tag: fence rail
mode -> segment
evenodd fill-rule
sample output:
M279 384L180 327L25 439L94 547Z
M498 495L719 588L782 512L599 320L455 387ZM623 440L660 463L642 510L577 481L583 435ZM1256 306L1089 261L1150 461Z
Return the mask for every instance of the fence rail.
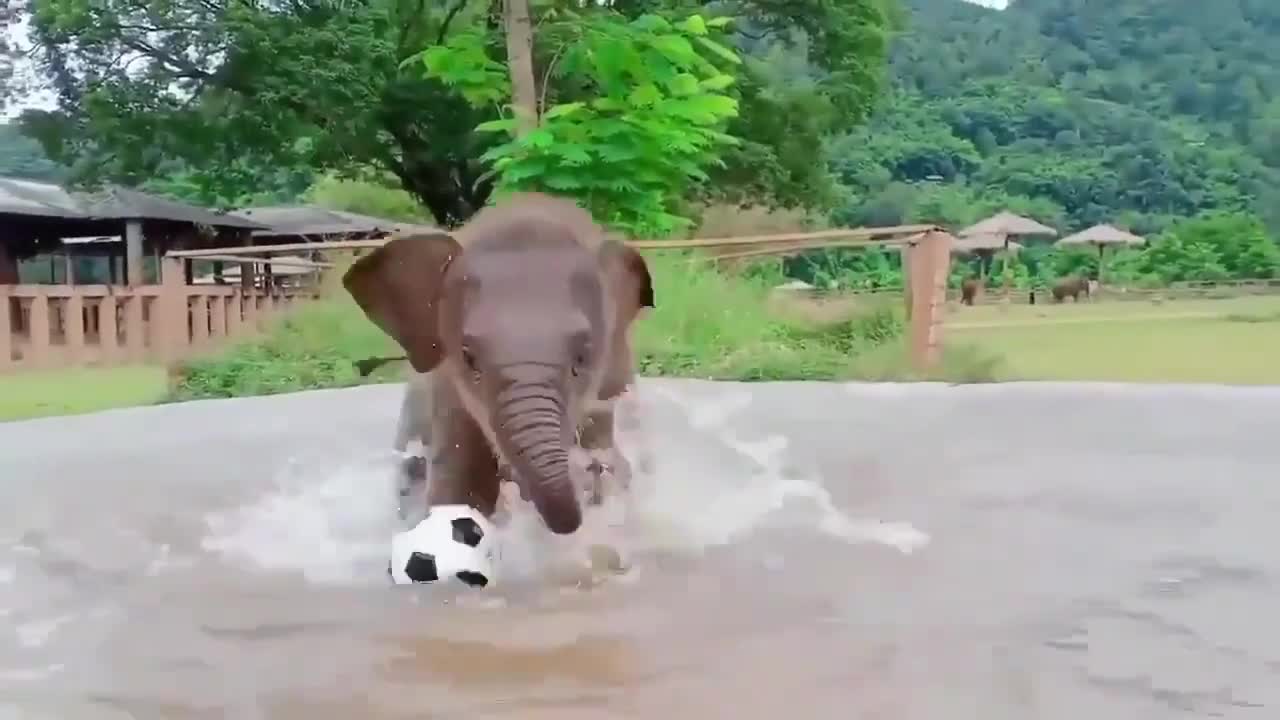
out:
M73 365L176 360L241 335L261 329L269 317L301 300L318 296L317 289L257 289L257 267L288 263L317 271L333 268L326 256L335 251L358 252L383 246L385 239L264 246L244 246L168 252L162 262L160 285L138 287L23 285L0 286L0 371ZM690 240L630 241L635 248L647 250L698 250L715 261L771 254L789 254L822 246L887 245L901 248L904 254L904 299L911 326L912 361L921 367L933 364L939 355L941 326L953 237L933 225L913 225ZM187 284L191 261L214 260L241 263L242 277L240 286ZM302 251L318 255L309 259L276 259L274 255Z
M315 296L315 290L294 288L261 289L213 285L187 285L182 261L165 259L160 285L130 287L106 285L0 285L0 372L84 365L104 365L177 360L200 351L214 349L224 341L258 331L274 316L298 302Z

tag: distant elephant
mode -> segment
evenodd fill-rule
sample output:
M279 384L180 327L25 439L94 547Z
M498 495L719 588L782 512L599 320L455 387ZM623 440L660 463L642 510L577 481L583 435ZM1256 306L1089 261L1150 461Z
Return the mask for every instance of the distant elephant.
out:
M554 534L570 534L582 525L581 486L571 467L571 453L584 448L599 464L603 458L626 463L614 446L614 403L635 379L628 331L643 307L655 307L651 278L642 255L610 236L573 202L537 193L521 193L482 211L453 235L403 235L357 260L343 277L343 285L368 317L402 347L414 371L402 405L396 443L402 451L414 438L423 443L426 458L405 462L400 480L402 498L412 484L425 485L424 506L465 503L492 517L503 480L514 481Z
M1074 302L1079 302L1079 294L1083 293L1087 299L1090 295L1091 287L1091 283L1088 279L1076 276L1070 276L1060 280L1052 287L1051 292L1055 302L1059 303L1064 301L1067 296L1071 296Z
M961 282L961 300L962 304L973 305L976 297L981 288L981 280L978 278L967 278Z

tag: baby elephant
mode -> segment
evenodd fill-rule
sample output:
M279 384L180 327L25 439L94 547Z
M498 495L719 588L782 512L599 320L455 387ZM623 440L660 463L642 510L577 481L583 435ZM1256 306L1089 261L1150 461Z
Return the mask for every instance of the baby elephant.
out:
M553 533L572 534L582 523L582 509L570 457L580 444L596 457L621 457L613 445L613 403L635 379L628 330L642 308L655 306L647 263L634 249L611 237L574 203L543 194L515 194L499 205L482 210L452 237L442 234L400 236L354 263L344 277L344 286L367 316L402 347L416 375L409 384L401 411L397 444L402 450L413 438L423 443L427 458L406 465L401 491L427 480L425 505L468 504L490 517L495 512L502 480L514 481Z

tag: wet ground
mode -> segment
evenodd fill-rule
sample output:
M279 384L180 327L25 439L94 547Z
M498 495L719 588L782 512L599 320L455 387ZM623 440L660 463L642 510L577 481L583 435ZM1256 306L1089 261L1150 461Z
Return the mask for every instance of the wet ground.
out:
M1041 384L987 386L767 384L646 381L638 388L644 429L626 440L634 453L653 452L654 472L637 477L635 496L597 513L579 540L556 543L525 527L511 529L511 581L478 593L388 586L384 566L394 515L388 451L401 389L393 386L148 408L0 426L0 718L672 718L816 718L1122 720L1188 717L1273 718L1280 700L1280 389ZM590 542L614 546L630 563L625 573L587 572L575 565Z

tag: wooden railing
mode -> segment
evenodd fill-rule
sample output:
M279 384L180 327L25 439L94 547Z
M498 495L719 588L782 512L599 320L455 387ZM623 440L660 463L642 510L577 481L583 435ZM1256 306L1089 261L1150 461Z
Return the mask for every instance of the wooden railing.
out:
M215 349L224 341L259 331L271 317L316 293L309 289L266 290L218 285L186 285L182 258L166 258L163 263L161 284L133 287L102 285L0 285L0 372L84 365L102 365L174 361L204 350Z
M169 252L162 262L160 285L139 287L20 285L0 286L0 330L0 370L125 362L174 361L229 339L261 329L268 318L302 298L316 297L315 289L264 292L255 288L256 266L293 264L321 271L333 266L322 259L275 258L280 253L305 252L326 256L335 251L360 252L384 245L387 239L218 248ZM728 262L767 255L788 255L816 248L883 245L904 251L904 300L911 327L909 335L913 363L925 368L938 360L952 237L933 225L860 228L743 237L631 242L642 251L698 250L698 259ZM186 284L186 264L198 259L240 263L246 281L240 286Z

